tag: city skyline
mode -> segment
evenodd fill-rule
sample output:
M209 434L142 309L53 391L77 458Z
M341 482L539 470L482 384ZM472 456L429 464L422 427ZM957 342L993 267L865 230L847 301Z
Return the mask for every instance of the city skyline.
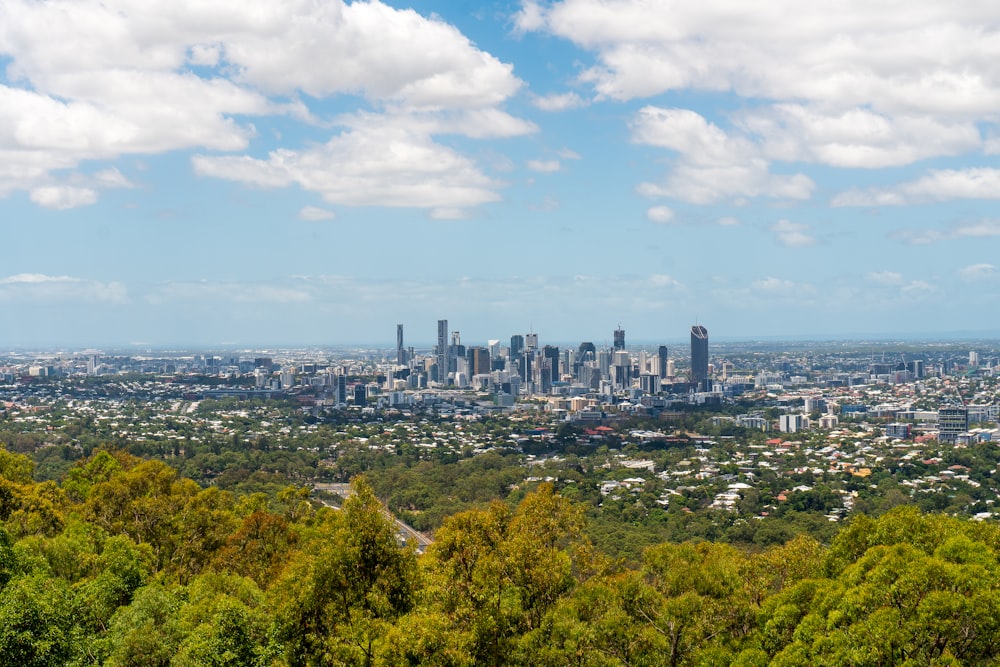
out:
M680 342L691 323L705 322L714 339L987 338L1000 336L1000 267L994 247L1000 234L998 30L992 8L887 0L814 6L782 0L761 3L652 3L647 0L498 1L487 3L224 0L139 7L128 0L8 0L0 12L0 347L390 344L394 325L405 323L408 342L434 342L433 320L445 314L471 342L535 330L547 341L604 341L620 322L629 342Z

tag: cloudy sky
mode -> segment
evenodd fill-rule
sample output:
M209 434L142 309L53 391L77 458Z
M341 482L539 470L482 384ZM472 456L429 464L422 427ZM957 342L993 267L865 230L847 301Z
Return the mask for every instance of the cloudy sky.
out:
M358 2L331 0L3 0L0 4L0 345L392 343L397 323L405 323L408 343L431 342L442 317L471 344L533 329L547 340L605 342L620 322L630 341L680 340L695 320L717 337L999 334L1000 321L1000 10L993 1L849 0L815 3L787 0L629 0Z

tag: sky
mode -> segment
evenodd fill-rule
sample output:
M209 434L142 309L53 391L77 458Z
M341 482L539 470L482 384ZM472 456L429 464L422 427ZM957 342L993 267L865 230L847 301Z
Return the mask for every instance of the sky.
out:
M404 324L407 344L432 343L441 318L470 345L534 330L544 340L607 342L619 324L632 341L682 340L696 321L721 338L1000 335L1000 9L992 0L945 3L938 0L724 1L621 0L361 2L326 0L0 0L0 346L394 344L396 323Z

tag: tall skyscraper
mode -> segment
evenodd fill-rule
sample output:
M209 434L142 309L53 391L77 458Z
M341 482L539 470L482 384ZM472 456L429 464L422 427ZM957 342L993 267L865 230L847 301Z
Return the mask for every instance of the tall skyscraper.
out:
M555 346L547 345L543 347L543 357L550 360L550 364L548 369L550 374L550 381L555 382L560 380L559 365L559 348Z
M490 354L487 348L479 346L473 346L468 348L468 358L471 371L473 375L485 374L489 373L491 369L490 364Z
M619 326L614 332L614 340L613 349L617 351L618 350L625 350L625 331Z
M405 365L407 362L406 355L406 351L404 347L403 328L403 324L397 324L397 365Z
M510 341L509 358L513 360L518 360L524 348L524 337L521 335L512 335Z
M708 378L708 333L706 328L700 325L696 325L691 327L690 339L691 343L691 382L700 384Z
M525 335L525 349L533 351L538 349L538 333L529 333Z
M448 331L448 321L446 320L438 320L437 343L436 352L438 372L438 381L442 384L446 384L450 365Z
M660 345L658 349L657 360L658 358L658 375L660 379L665 379L668 375L668 350L667 346Z

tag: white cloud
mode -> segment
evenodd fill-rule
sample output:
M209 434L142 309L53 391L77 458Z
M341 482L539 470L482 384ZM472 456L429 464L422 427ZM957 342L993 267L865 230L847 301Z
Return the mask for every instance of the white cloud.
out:
M583 74L600 95L620 99L649 96L672 90L732 91L743 97L782 100L802 100L845 108L869 107L880 113L911 115L989 115L1000 106L1000 74L993 65L1000 57L994 8L988 4L954 6L938 3L915 5L897 0L870 2L847 0L835 8L787 0L765 3L736 3L719 0L694 3L659 3L648 0L566 0L542 6L534 2L523 3L517 21L522 30L545 30L597 53L598 63Z
M891 117L860 107L834 111L797 104L778 104L737 114L734 123L757 143L762 154L773 160L810 162L848 168L876 168L905 165L929 157L955 155L977 149L981 143L980 132L971 121L942 121L929 116L905 116Z
M964 267L958 271L961 278L967 281L973 282L993 279L1000 275L995 265L987 263L979 263Z
M896 272L888 271L880 271L878 272L870 272L864 277L868 282L882 286L899 286L904 284L904 280L902 275Z
M737 226L741 224L740 220L734 217L730 216L724 216L715 221L717 225L724 226Z
M943 201L957 199L1000 199L1000 169L988 168L969 168L954 170L934 170L919 179L887 188L854 189L843 192L834 197L830 203L834 206L878 206L905 205L931 201Z
M699 204L707 204L727 199L750 197L764 197L795 200L809 199L815 184L804 174L783 175L771 173L769 161L762 157L759 148L745 138L733 137L695 112L684 109L669 109L647 106L637 112L632 123L632 138L634 142L670 149L680 154L662 184L643 183L638 186L639 193L653 197L668 197Z
M570 160L578 160L582 159L581 155L574 151L568 148L564 148L557 151L557 154L560 158Z
M53 276L37 273L23 273L0 278L0 302L59 302L63 303L82 302L102 302L116 304L126 303L129 299L125 286L118 282L103 282L68 276Z
M560 171L561 165L558 160L540 160L536 159L527 161L526 164L527 168L533 171L545 173L551 173Z
M335 218L335 214L331 211L322 208L311 206L304 206L298 213L298 218L307 221L320 221L331 220Z
M30 199L41 207L59 210L65 210L94 204L98 199L98 194L94 189L60 185L58 186L42 186L34 188L30 191Z
M544 96L537 96L533 98L532 105L543 111L552 112L556 112L579 108L587 104L577 93L573 92L558 94L552 94Z
M648 209L646 215L649 220L662 224L671 222L675 216L674 212L667 206L656 206Z
M541 29L545 23L545 18L544 13L540 4L534 0L523 0L521 8L514 17L516 31L525 32Z
M809 234L809 226L801 223L797 223L786 220L780 220L769 228L776 236L778 241L783 245L790 247L802 247L812 245L816 243L816 239Z
M474 138L516 136L537 130L534 125L505 113L500 106L522 86L509 65L476 47L452 25L407 9L396 9L375 0L360 2L293 0L277 3L266 0L219 0L209 3L142 3L131 0L87 0L42 2L11 0L0 5L0 56L8 60L6 83L0 85L0 196L15 190L49 187L54 170L71 170L83 162L184 149L235 151L246 149L256 134L247 117L281 115L316 123L300 94L320 99L341 94L362 96L371 107L371 118L398 125L407 118L421 145L437 134L461 134ZM93 187L127 187L120 181L99 183ZM383 162L390 174L407 166ZM436 154L454 153L453 149L435 147Z
M133 184L115 167L111 167L100 171L93 175L92 179L95 186L105 188L132 188Z
M281 149L271 152L265 160L246 156L193 156L192 161L197 174L242 182L259 187L274 188L297 184L305 190L318 193L330 204L425 208L463 208L498 200L497 190L501 184L484 175L472 161L455 151L433 141L427 133L416 130L406 119L399 123L365 115L357 123L323 145L300 151Z
M906 165L930 158L961 155L982 150L989 154L1000 152L996 111L1000 106L1000 29L989 2L972 5L845 0L835 7L787 0L759 3L716 0L665 3L648 0L555 0L545 3L525 0L516 19L521 30L549 32L593 53L595 61L581 73L578 83L591 85L596 99L634 100L674 91L700 91L715 95L728 93L740 98L735 111L712 122L684 109L642 110L632 124L633 140L678 151L677 169L656 192L702 205L730 197L776 196L769 193L774 163L815 164L854 169L873 169ZM848 192L834 200L837 205L888 205L911 201L908 193L876 190ZM801 173L796 193L800 198L813 188ZM926 187L963 191L960 183L926 183ZM723 185L731 172L713 170L739 167L734 188Z
M637 187L638 193L652 197L670 197L697 204L709 204L723 200L745 197L764 197L794 200L804 200L810 197L815 185L807 176L800 174L788 176L769 173L766 161L752 161L746 164L721 167L702 167L682 163L669 172L662 183L642 183Z
M460 220L468 217L468 212L462 208L456 207L438 207L432 209L429 213L430 218L436 220Z

